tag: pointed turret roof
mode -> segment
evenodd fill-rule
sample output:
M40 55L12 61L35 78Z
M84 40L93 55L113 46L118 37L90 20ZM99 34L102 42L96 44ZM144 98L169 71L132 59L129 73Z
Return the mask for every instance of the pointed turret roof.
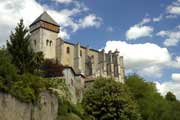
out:
M44 21L50 23L54 25L59 26L59 24L48 14L45 10L34 22L29 26L31 26L36 23L40 21Z

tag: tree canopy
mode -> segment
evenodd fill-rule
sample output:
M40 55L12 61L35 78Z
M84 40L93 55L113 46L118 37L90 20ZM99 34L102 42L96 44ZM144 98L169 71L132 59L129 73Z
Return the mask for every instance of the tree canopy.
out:
M129 88L131 92L134 97L134 99L138 104L140 113L141 113L143 119L146 120L176 120L180 119L180 115L179 111L180 107L175 107L178 106L179 106L179 102L171 102L176 100L175 96L171 93L167 93L166 98L165 100L157 91L155 84L151 82L147 82L137 74L134 74L129 76L126 79L126 83ZM176 106L174 105L176 104ZM177 110L174 110L175 109Z
M100 78L96 80L92 87L88 90L87 90L85 94L82 102L84 106L86 113L96 118L96 120L138 120L141 118L139 114L138 113L135 102L132 99L129 92L127 87L126 86L122 84L117 82L113 79Z

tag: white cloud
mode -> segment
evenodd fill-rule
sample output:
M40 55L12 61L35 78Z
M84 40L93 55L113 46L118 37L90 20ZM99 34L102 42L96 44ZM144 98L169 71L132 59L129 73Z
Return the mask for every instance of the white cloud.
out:
M148 26L144 25L152 21L151 18L147 17L146 17L144 18L143 19L140 23L136 24L133 26L129 28L129 29L126 33L126 38L129 40L135 40L142 37L151 37L152 35L153 30L154 32L154 28L150 26Z
M117 49L120 51L120 56L121 54L124 58L124 60L126 71L126 72L128 71L135 72L143 76L148 76L156 78L160 78L163 74L163 68L168 66L173 67L171 63L173 62L170 54L167 48L163 48L153 43L135 44L130 44L124 41L108 41L106 42L105 51L108 52L109 50L114 51ZM176 64L174 63L173 63L174 65Z
M61 30L60 36L61 36L66 39L70 38L70 31L76 32L76 31L80 29L84 29L88 27L96 27L103 21L98 21L100 18L95 15L86 11L89 9L83 4L82 3L77 1L73 1L73 8L71 9L54 10L47 6L43 6L39 4L36 0L1 0L0 3L0 16L1 14L0 23L0 46L5 43L8 38L9 38L10 31L13 30L17 23L22 17L24 20L24 22L26 26L28 26L46 9L49 14L58 22L63 30ZM73 0L59 0L59 1L68 3L69 2ZM82 26L79 22L79 20L82 20L83 18L84 22ZM77 17L78 15L79 19L74 19L75 15ZM86 18L84 21L83 17L83 15L85 19Z
M178 39L170 38L171 39L167 39L164 41L164 45L167 46L176 46L179 41Z
M138 71L139 74L144 76L153 77L159 78L162 77L163 73L162 72L162 67L157 65L153 65L155 66L151 66L143 68Z
M156 83L156 87L159 92L164 96L166 95L166 93L170 91L171 92L175 94L178 100L179 99L180 101L180 82L172 81L173 80L166 82L163 83L155 82Z
M171 77L172 79L173 80L177 82L180 82L180 73L173 73Z
M163 15L158 16L160 17L153 18L153 22L158 22L162 20L163 19Z
M152 43L136 44L128 44L127 42L123 41L109 41L106 43L105 50L107 52L110 50L115 51L116 47L120 52L120 55L124 56L125 67L126 69L126 73L131 73L135 72L143 76L148 76L152 78L160 78L163 74L163 68L168 66L171 67L178 67L178 65L180 69L180 56L176 56L175 60L172 60L170 53L169 53L167 48L163 48L157 45ZM162 95L166 95L166 93L170 91L174 93L180 101L180 73L173 73L172 76L172 80L167 82L161 83L160 83L156 81L156 86L158 90ZM161 34L164 35L164 34L165 33Z
M167 46L177 46L180 41L180 31L162 31L164 30L160 31L161 32L157 33L157 36L166 37L165 42L164 40L164 45Z
M53 1L60 2L58 3L64 4L68 4L72 2L74 0L51 0Z
M161 47L157 45L152 43L136 44L128 44L127 42L123 41L107 41L105 48L106 53L107 52L110 50L114 51L117 49L119 50L121 55L125 57L124 58L126 68L130 69L135 68L149 67L150 66L159 65L169 63L167 62L171 61L171 57L167 49L168 48L161 48Z
M176 14L180 15L180 6L169 6L168 8L168 12L174 14Z
M99 27L101 25L102 19L101 18L96 16L97 15L91 14L87 16L82 19L80 19L79 24L79 26L83 28L92 27Z
M176 0L176 1L172 3L172 4L167 7L167 12L171 14L180 15L180 0Z
M61 28L60 31L60 32L58 36L64 39L70 39L70 36L65 29Z
M134 25L135 26L131 27L130 28L126 33L126 38L129 40L135 40L142 37L148 37L149 35L149 37L153 35L151 35L154 29L152 27L148 26L144 26Z
M145 18L137 25L141 26L150 22L151 22L151 18Z
M4 0L0 1L0 16L1 14L0 23L0 45L4 44L6 40L7 40L11 30L13 30L15 26L19 20L19 19L23 18L26 25L29 25L43 10L43 9L39 4L34 1L36 0ZM31 17L28 16L31 15Z
M167 19L173 19L177 18L177 15L168 15L164 17Z
M176 59L172 61L167 65L174 68L180 68L180 56L176 56L175 58Z
M161 31L157 33L157 36L165 37L168 33L167 31Z

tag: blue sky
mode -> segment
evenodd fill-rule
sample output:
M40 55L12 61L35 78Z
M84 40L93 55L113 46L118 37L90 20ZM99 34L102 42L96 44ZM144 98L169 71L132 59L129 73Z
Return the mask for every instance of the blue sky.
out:
M31 23L45 10L57 21L61 27L60 37L67 41L75 43L79 42L85 46L97 49L102 49L103 47L106 51L118 49L120 51L120 55L124 56L124 60L127 74L135 72L143 76L146 80L155 82L159 91L164 94L168 91L174 92L180 100L180 77L180 10L180 0L1 0L0 3L0 45L2 46L6 41L11 30L13 30L17 22L22 18L27 26Z

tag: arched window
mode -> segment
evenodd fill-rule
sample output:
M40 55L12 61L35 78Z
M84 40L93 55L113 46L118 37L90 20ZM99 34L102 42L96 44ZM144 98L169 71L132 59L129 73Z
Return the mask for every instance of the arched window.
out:
M66 51L68 55L70 52L70 48L68 46Z
M49 42L48 38L46 41L46 46L48 46Z

